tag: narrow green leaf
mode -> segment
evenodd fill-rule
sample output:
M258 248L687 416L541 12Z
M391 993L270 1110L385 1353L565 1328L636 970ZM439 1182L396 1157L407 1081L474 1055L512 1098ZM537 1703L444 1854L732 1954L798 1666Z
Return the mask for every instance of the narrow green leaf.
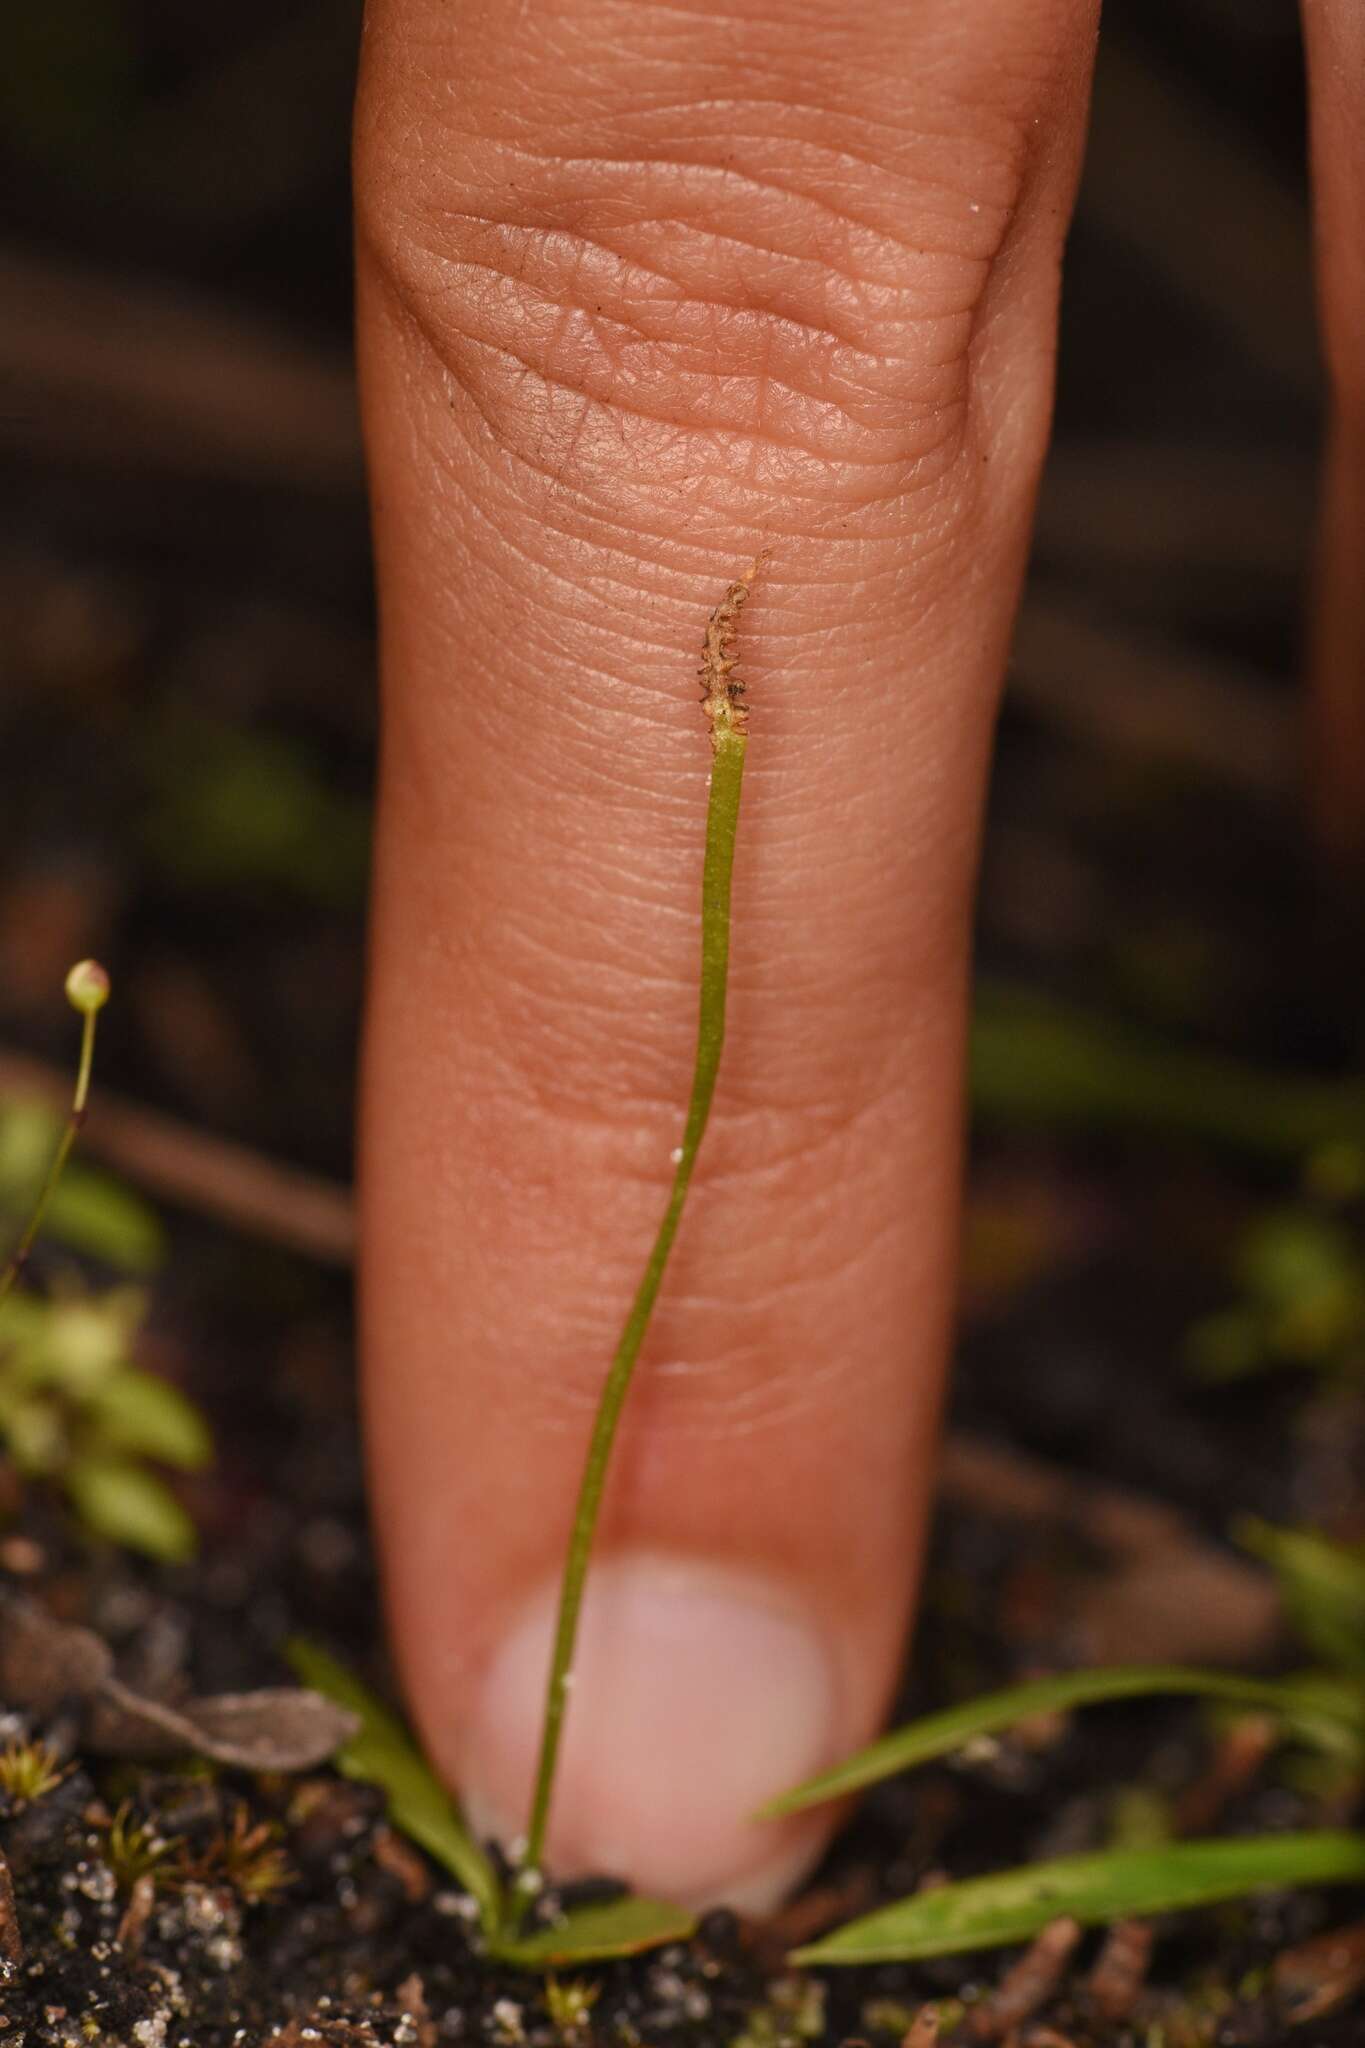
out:
M759 1818L777 1818L854 1792L905 1769L954 1752L974 1740L997 1733L1034 1715L1144 1696L1188 1696L1213 1698L1276 1714L1311 1736L1317 1729L1339 1741L1344 1733L1358 1740L1365 1723L1365 1693L1318 1689L1311 1681L1250 1679L1233 1674L1181 1667L1139 1666L1063 1673L1014 1686L929 1715L883 1737L826 1772L771 1800L760 1811Z
M494 1868L467 1826L455 1800L432 1771L400 1720L337 1660L316 1644L297 1638L287 1645L286 1657L301 1681L359 1717L361 1729L335 1756L335 1766L344 1775L384 1790L391 1820L451 1873L476 1900L486 1930L498 1922L503 1901Z
M695 1917L679 1907L661 1901L633 1896L568 1912L560 1926L535 1932L523 1938L491 1943L493 1954L502 1960L536 1971L630 1956L665 1943L688 1940L695 1929Z
M103 1446L151 1457L182 1470L200 1470L213 1460L212 1438L204 1417L179 1389L158 1376L131 1366L118 1369L98 1388L89 1405L89 1414Z
M703 707L711 726L712 757L702 876L701 955L697 1037L691 1089L668 1202L599 1396L565 1555L536 1773L521 1868L537 1873L541 1865L567 1705L578 1626L601 1503L616 1434L682 1215L712 1105L725 1035L731 923L731 887L747 740L747 714L732 652L738 619L760 567L761 556L728 590L709 620L699 678L709 686Z
M165 1232L156 1212L137 1194L112 1177L88 1166L70 1167L54 1192L47 1213L47 1229L72 1249L96 1259L118 1271L141 1278L155 1272L165 1261Z
M905 1961L1027 1941L1053 1920L1066 1915L1091 1926L1119 1918L1198 1908L1266 1889L1365 1881L1365 1834L1325 1832L1197 1841L1071 1857L928 1890L861 1918L793 1954L793 1963L823 1967Z
M192 1520L164 1482L137 1464L114 1458L86 1457L73 1462L65 1476L65 1487L82 1521L94 1534L168 1563L184 1563L194 1556L197 1546L197 1534Z
M27 1475L48 1476L59 1471L68 1453L67 1437L60 1410L56 1403L40 1394L9 1399L8 1388L0 1408L0 1437L19 1470Z

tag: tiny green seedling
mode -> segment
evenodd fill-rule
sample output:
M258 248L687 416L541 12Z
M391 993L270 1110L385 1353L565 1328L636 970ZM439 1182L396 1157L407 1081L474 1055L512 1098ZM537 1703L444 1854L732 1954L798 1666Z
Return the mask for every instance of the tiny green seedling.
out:
M731 883L747 738L744 686L734 677L736 625L760 566L757 560L729 589L708 620L700 674L713 751L703 876L699 1022L692 1089L668 1204L603 1388L586 1459L564 1567L537 1773L518 1886L529 1897L538 1887L583 1595L609 1461L624 1404L680 1221L712 1104L724 1039L730 936Z
M16 1290L87 1113L97 1019L109 996L109 977L94 960L75 965L66 979L67 997L84 1021L73 1100L29 1217L0 1276L0 1438L22 1475L59 1485L90 1532L166 1561L182 1561L193 1554L196 1538L189 1515L147 1461L182 1470L201 1469L213 1455L209 1431L200 1413L175 1387L131 1363L132 1338L145 1312L145 1298L139 1289L120 1285L99 1294L67 1288L44 1299Z
M349 1674L313 1645L294 1644L290 1661L304 1681L359 1715L362 1730L337 1758L339 1768L386 1790L392 1819L448 1868L474 1898L490 1951L503 1960L544 1971L624 1955L689 1936L694 1924L690 1913L666 1902L634 1897L570 1911L551 1927L527 1925L532 1904L544 1890L542 1864L585 1586L608 1469L620 1419L678 1228L712 1105L724 1039L730 936L730 894L747 738L744 686L736 677L736 627L760 567L757 560L727 590L707 622L700 675L713 752L703 868L698 1032L691 1093L667 1205L599 1398L565 1558L538 1763L524 1849L511 1884L505 1886L448 1795L400 1724Z
M0 1753L0 1792L16 1808L35 1803L57 1787L67 1773L67 1767L55 1747L40 1740L21 1740L16 1738L9 1741Z
M65 986L68 1000L84 1020L76 1083L72 1103L57 1147L27 1223L0 1276L0 1304L9 1295L27 1263L48 1205L86 1117L98 1015L109 998L110 984L106 971L95 960L78 962L68 973Z

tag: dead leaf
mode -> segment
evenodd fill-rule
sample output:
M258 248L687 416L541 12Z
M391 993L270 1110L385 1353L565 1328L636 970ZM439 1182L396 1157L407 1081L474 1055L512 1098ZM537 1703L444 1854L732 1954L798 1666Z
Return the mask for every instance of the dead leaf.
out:
M305 1770L330 1758L357 1731L357 1718L309 1688L279 1687L244 1693L167 1700L140 1692L116 1677L111 1650L91 1629L59 1622L38 1605L12 1593L0 1593L0 1700L41 1718L71 1704L82 1709L84 1738L91 1747L105 1754L141 1759L192 1753L233 1768L257 1772Z

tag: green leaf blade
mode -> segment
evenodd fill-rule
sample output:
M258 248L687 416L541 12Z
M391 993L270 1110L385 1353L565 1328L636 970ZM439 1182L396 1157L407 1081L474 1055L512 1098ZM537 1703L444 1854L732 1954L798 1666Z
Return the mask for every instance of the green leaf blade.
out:
M335 1766L344 1776L379 1787L386 1794L391 1820L456 1878L475 1899L485 1928L496 1926L502 1912L502 1894L494 1868L467 1825L456 1801L431 1769L397 1716L384 1706L346 1667L315 1643L296 1639L286 1646L286 1659L301 1681L359 1717L361 1729L334 1757Z
M685 1206L695 1165L710 1115L725 1035L731 919L732 878L747 744L742 706L709 636L705 668L723 705L717 711L714 696L706 699L714 733L703 864L701 962L696 1048L690 1097L667 1205L599 1397L565 1558L523 1867L538 1872L543 1858L579 1620L600 1507L616 1433ZM712 635L726 607L731 628L759 565L756 561L712 615Z
M115 1457L89 1456L73 1462L65 1476L65 1487L81 1520L94 1534L167 1563L186 1563L196 1554L198 1540L193 1521L164 1482L139 1465Z
M1064 1673L1014 1686L935 1713L895 1730L829 1770L766 1803L758 1818L778 1818L855 1792L906 1769L948 1755L981 1738L991 1736L1034 1715L1148 1696L1207 1697L1277 1714L1301 1728L1337 1727L1359 1737L1365 1722L1365 1694L1329 1693L1292 1680L1253 1680L1232 1674L1175 1666L1138 1666Z
M154 1458L183 1471L201 1470L212 1462L213 1447L208 1425L199 1410L178 1388L159 1376L135 1367L120 1367L102 1383L89 1405L102 1444L123 1452Z
M536 1931L519 1939L492 1942L492 1952L501 1960L532 1970L546 1970L628 1957L671 1942L688 1940L695 1931L695 1916L680 1907L654 1899L630 1896L601 1905L588 1906L568 1913L560 1926Z
M1086 1925L1208 1906L1264 1890L1365 1881L1365 1834L1331 1831L1272 1836L1199 1841L1065 1858L928 1890L850 1923L824 1939L794 1952L790 1960L803 1966L833 1967L916 1960L1027 1941L1055 1919L1066 1915Z

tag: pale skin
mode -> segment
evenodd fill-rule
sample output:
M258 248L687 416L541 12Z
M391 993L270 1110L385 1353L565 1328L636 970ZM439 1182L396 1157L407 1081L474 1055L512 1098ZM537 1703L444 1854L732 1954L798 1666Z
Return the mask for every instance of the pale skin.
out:
M554 1871L607 1870L683 1900L770 1905L819 1852L823 1819L754 1824L754 1805L875 1733L903 1655L930 1487L954 1283L969 918L992 728L1048 430L1060 260L1080 163L1097 13L1087 0L534 0L370 0L356 125L360 357L382 611L384 727L363 1121L363 1348L374 1502L400 1670L422 1736L484 1830L511 1840L525 1823L558 1569L595 1397L664 1203L690 1075L708 750L694 679L708 612L760 551L765 557L739 632L751 737L736 873L729 1040L699 1174L625 1419L603 1520L548 1844ZM1351 730L1365 638L1357 572L1365 523L1365 32L1354 0L1307 0L1324 330L1337 405L1320 579L1320 717Z

